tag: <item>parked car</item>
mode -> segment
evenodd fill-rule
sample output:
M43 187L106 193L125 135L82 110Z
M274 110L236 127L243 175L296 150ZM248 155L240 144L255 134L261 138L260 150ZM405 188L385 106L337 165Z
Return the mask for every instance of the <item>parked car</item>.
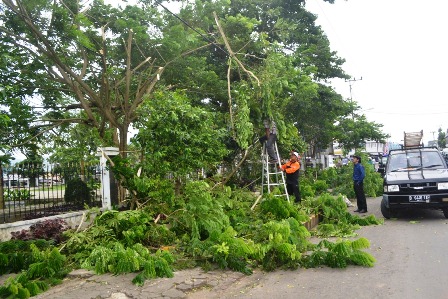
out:
M388 156L386 155L387 156L383 156L379 159L378 172L383 176L384 176L385 170L385 169L387 162Z
M390 150L388 160L384 172L384 181L383 186L384 190L383 197L381 204L381 211L384 217L388 219L396 216L396 212L400 209L417 209L421 208L440 209L443 211L445 217L448 218L448 168L445 160L439 151L435 148L430 148L421 147L417 148Z

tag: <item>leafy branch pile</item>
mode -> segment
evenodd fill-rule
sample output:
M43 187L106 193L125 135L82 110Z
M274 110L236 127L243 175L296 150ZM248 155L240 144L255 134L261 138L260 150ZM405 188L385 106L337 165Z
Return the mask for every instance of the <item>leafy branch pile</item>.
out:
M66 257L60 253L56 247L43 240L36 241L11 241L0 243L0 273L4 274L14 272L18 274L7 279L3 286L0 286L0 298L28 298L48 290L50 286L60 283L62 279L68 272L68 268L66 262Z
M318 172L320 173L314 173L318 170L311 169L307 174L303 183L314 188L317 181L325 183L328 188L332 189L332 194L343 194L350 198L355 198L353 187L352 174L353 176L353 164L349 163L349 164L336 168L329 168ZM366 174L364 181L364 189L366 196L375 197L382 195L383 189L383 181L381 175L375 171L372 165L368 163L368 157L364 152L359 154L362 158L362 164L364 167ZM313 177L319 177L318 181Z
M357 215L354 215L347 211L346 204L341 195L337 197L332 196L327 193L314 200L309 200L305 201L305 205L312 211L317 214L321 215L321 220L316 230L313 234L320 237L345 237L356 236L355 231L362 226L383 224L383 219L378 219L373 215L369 215L365 217L361 217Z
M172 277L174 269L199 266L208 269L215 267L234 270L249 274L256 268L270 271L280 268L316 267L322 265L333 267L345 267L349 265L373 266L375 259L368 253L361 251L370 245L367 239L330 241L326 240L313 244L310 240L311 235L322 237L353 237L360 226L382 223L372 215L364 218L349 214L342 198L324 194L315 199L307 198L300 207L289 203L273 193L267 194L263 200L254 210L249 209L256 199L252 193L241 190L232 190L228 187L215 191L204 181L188 182L181 196L177 197L171 213L161 215L155 206L137 210L119 211L111 210L103 212L95 218L93 224L83 231L64 231L61 244L51 237L52 241L30 241L12 240L1 244L0 273L19 272L17 276L9 279L1 289L1 295L25 298L43 291L58 281L69 271L75 268L83 268L92 270L99 274L108 273L118 274L127 273L137 273L132 282L141 286L146 279L158 277ZM309 232L303 224L318 212L322 220L316 230ZM21 233L28 238L29 234Z

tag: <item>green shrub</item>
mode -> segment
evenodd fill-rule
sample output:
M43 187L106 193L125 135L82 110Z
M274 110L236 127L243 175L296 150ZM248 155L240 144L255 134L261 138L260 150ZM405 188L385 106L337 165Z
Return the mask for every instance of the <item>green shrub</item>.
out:
M30 190L20 189L18 190L5 190L4 193L4 200L7 201L28 201L31 197Z
M86 204L89 204L91 201L91 196L90 189L84 181L79 178L74 178L76 179L69 180L66 187L64 197L65 202L72 204L78 207L82 207Z

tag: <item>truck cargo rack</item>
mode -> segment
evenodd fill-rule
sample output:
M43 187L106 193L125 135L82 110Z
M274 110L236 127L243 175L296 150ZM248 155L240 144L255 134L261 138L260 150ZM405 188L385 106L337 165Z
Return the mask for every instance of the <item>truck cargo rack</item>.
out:
M409 133L404 132L404 149L415 148L423 147L421 142L423 137L423 130L419 131L421 132L407 132Z

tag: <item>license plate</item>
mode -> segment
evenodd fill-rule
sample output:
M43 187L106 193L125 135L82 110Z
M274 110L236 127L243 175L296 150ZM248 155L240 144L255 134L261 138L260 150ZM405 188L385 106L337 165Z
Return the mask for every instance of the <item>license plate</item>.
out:
M429 202L430 198L430 195L413 195L409 196L409 202Z

